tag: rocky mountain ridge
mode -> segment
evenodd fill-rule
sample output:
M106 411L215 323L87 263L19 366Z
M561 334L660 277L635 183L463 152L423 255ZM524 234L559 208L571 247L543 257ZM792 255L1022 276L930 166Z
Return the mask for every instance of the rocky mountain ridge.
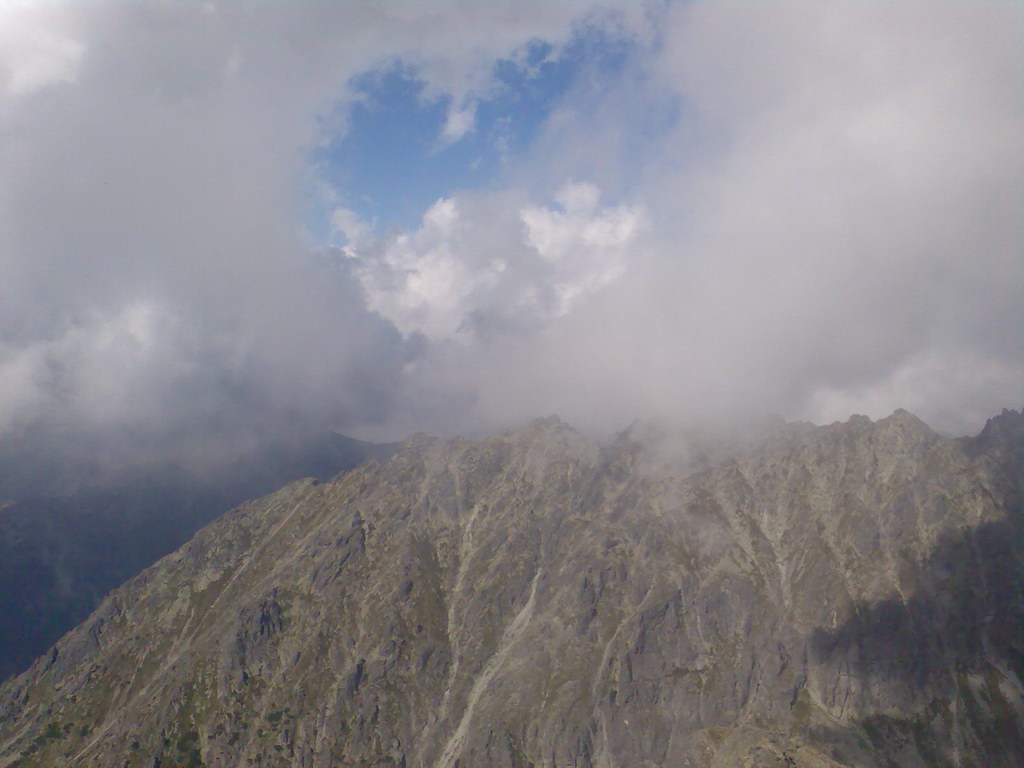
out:
M944 439L905 411L875 422L861 416L831 426L785 425L748 444L708 449L637 426L601 447L554 418L478 441L413 438L387 461L368 463L327 483L298 482L235 510L202 530L190 542L111 594L93 615L20 676L0 687L0 766L445 766L685 766L771 768L1018 766L1024 763L1024 508L1024 416L1007 410L974 439Z

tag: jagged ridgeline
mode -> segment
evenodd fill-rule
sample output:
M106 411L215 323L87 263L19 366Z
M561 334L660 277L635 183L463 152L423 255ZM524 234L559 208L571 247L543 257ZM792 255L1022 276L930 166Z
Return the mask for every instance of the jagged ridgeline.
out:
M975 439L945 440L907 412L873 422L863 417L825 427L791 424L742 443L710 444L637 426L605 446L594 445L554 418L479 441L412 439L390 460L367 463L329 483L300 482L228 513L181 548L111 594L97 611L22 675L0 687L0 766L406 766L684 766L784 768L984 766L1014 768L1024 765L1024 544L1024 418L1004 411Z

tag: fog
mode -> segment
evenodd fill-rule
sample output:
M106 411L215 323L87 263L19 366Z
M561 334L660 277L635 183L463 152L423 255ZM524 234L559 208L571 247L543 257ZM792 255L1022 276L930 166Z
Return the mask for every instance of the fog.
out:
M553 412L588 431L606 435L640 417L715 425L770 413L822 422L907 408L946 433L973 433L998 409L1024 404L1024 218L1024 72L1021 7L1014 3L630 3L620 9L583 3L13 3L0 9L0 439L8 448L31 435L77 435L75 445L102 445L125 461L158 453L205 462L278 434L330 428L373 439L398 439L412 431L479 434ZM424 83L424 97L448 104L439 148L473 133L477 108L496 92L495 62L521 60L525 47L546 40L555 60L594 32L627 51L615 72L582 69L530 144L485 188L449 190L410 231L382 230L350 208L359 189L325 189L314 160L316 148L348 131L358 77L400 64ZM311 209L328 210L336 233L328 243L310 233Z

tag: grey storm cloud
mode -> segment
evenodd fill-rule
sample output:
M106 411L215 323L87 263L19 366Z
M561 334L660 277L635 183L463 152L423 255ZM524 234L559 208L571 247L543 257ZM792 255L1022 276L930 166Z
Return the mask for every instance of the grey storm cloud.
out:
M969 432L994 410L1024 402L1024 234L1024 75L1020 7L1007 3L695 3L631 5L619 13L578 3L449 4L423 3L235 4L122 3L11 5L0 31L0 436L43 420L93 430L129 428L158 435L271 430L327 424L368 436L394 437L415 429L477 432L553 412L597 432L621 427L637 416L709 422L769 411L817 421L907 407L942 429ZM326 131L344 132L354 77L401 59L452 105L442 142L473 130L473 109L488 93L493 63L538 38L562 45L584 26L604 24L633 43L631 60L599 86L570 88L533 145L495 189L453 191L427 211L417 230L381 235L340 205L333 220L349 243L341 249L318 249L302 233L312 151ZM637 115L677 115L655 131Z

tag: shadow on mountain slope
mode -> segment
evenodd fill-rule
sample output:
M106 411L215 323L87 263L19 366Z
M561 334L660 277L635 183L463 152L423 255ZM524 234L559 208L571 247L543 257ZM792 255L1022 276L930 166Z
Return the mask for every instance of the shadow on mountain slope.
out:
M886 756L890 766L959 766L959 752L986 756L986 765L1018 768L1024 761L1024 642L1024 419L1018 412L1003 412L978 438L962 441L967 454L994 458L995 480L1005 491L1005 518L944 536L919 567L912 596L858 604L851 618L834 630L817 629L810 638L810 647L827 679L833 680L832 697L822 696L828 707L854 713L855 728L828 728L820 734L822 743L859 741ZM878 701L890 703L881 712Z

